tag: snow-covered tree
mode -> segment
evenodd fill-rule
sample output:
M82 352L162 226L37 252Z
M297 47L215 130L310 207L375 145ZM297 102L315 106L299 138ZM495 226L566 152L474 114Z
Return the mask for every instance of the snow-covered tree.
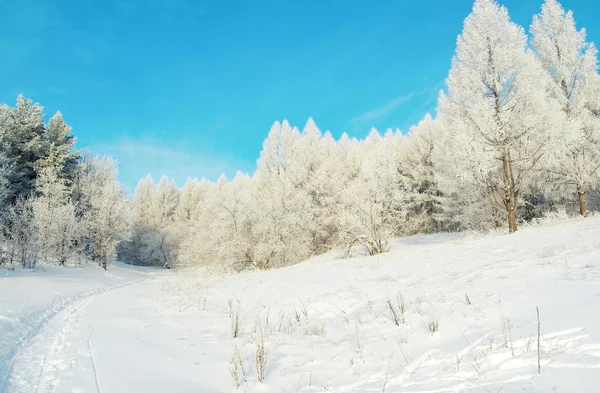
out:
M39 251L37 233L34 226L34 216L31 201L20 196L9 208L6 218L2 221L2 232L6 249L6 256L5 261L10 264L16 263L20 263L23 268L33 268L37 262Z
M585 29L577 30L572 11L566 12L557 0L545 0L540 15L535 15L531 27L532 45L539 59L551 76L555 86L555 97L565 115L555 144L549 151L545 161L551 175L549 187L554 188L566 188L578 195L580 215L588 216L587 193L600 179L600 120L593 114L594 102L597 98L594 83L598 73L597 50L593 44L587 42Z
M116 164L111 157L97 158L88 157L83 162L82 173L79 180L82 184L78 187L81 191L80 200L78 200L78 206L82 221L86 230L86 236L92 257L97 260L100 266L106 269L108 264L115 256L116 247L119 242L127 238L130 220L130 212L125 191L117 181L117 175Z
M78 229L74 208L69 195L69 190L64 180L59 177L58 168L49 166L39 172L36 182L37 196L32 200L33 218L33 224L36 232L42 259L52 258L61 265L65 265L73 251Z
M139 182L132 199L132 225L130 238L119 245L119 257L139 265L153 265L167 267L171 267L175 261L181 234L178 225L175 220L175 215L179 200L179 191L173 182L164 175L156 186L150 175Z
M11 194L11 190L12 186L10 181L13 169L12 162L3 154L0 148L0 216L1 218L6 211L6 205L7 201Z
M359 170L356 176L350 178L342 193L344 204L344 209L341 213L339 222L342 239L346 245L351 246L356 243L360 244L369 255L379 254L389 250L391 240L404 230L403 226L406 215L405 207L406 189L399 169L399 162L398 139L402 138L401 134L388 133L384 138L373 128L365 141L359 146L355 146L353 154L362 154Z
M79 154L74 148L76 142L75 138L71 133L72 128L65 122L61 113L57 112L54 116L51 117L45 129L41 139L41 156L36 163L36 171L41 171L44 167L52 166L58 170L58 177L63 180L69 186L73 179L75 169L79 159Z
M406 208L408 212L407 223L413 233L429 233L441 228L445 221L439 216L442 211L440 206L442 198L435 176L435 167L433 161L436 133L436 121L428 114L415 126L411 127L407 137L403 142L401 148L401 170L406 180L409 195Z
M202 214L204 198L207 191L211 183L205 180L199 181L196 179L188 179L182 188L179 192L179 202L175 214L175 220L179 222L188 224L193 221L198 221Z
M536 168L549 142L553 137L552 114L557 112L549 95L549 78L538 60L527 49L527 38L522 28L511 22L507 9L492 0L476 0L472 12L465 21L463 32L458 38L456 51L447 81L448 93L440 95L439 111L444 120L445 127L439 138L441 160L456 183L486 191L495 207L506 216L510 233L517 230L517 210L522 192L528 186L532 169Z
M263 150L258 161L258 168L255 178L254 198L256 203L255 217L252 221L255 244L255 265L263 268L284 265L302 260L311 254L311 236L310 229L306 227L303 215L306 210L310 208L311 201L309 195L305 192L298 192L295 182L294 165L300 133L297 129L291 127L285 120L283 123L275 123L263 145Z
M2 152L12 163L14 167L10 177L11 189L9 199L14 202L18 196L29 196L34 188L34 182L36 175L35 167L36 163L43 155L41 143L44 132L43 109L40 105L19 95L14 108L4 104L0 105L0 136Z

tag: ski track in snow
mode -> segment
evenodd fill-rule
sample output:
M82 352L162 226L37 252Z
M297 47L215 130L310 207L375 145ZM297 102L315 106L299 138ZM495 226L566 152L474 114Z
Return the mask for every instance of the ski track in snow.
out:
M92 326L90 326L91 332L88 338L87 342L87 346L91 359L92 366L93 370L95 385L98 393L103 393L107 390L103 386L103 381L98 361L93 348L91 339L95 332Z
M81 314L90 302L102 294L146 281L148 277L81 293L67 297L60 297L54 300L50 306L29 319L33 319L34 323L23 328L24 331L19 340L15 342L4 358L0 360L0 393L38 393L53 392L58 382L56 378L58 373L68 367L67 360L61 359L59 355L70 345L69 338L73 323L79 320ZM89 344L98 393L104 393L98 367L91 345Z

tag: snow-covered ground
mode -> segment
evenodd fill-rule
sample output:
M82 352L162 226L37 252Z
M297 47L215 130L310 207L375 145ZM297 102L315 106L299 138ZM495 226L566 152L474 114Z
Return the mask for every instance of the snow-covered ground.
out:
M332 253L289 268L227 276L194 271L147 273L116 266L105 273L97 269L50 269L45 272L11 272L0 280L0 376L8 376L0 392L184 392L430 392L597 392L600 385L600 218L574 219L551 226L523 228L515 234L417 236L396 241L390 254L367 258L337 259ZM264 343L266 357L264 382L257 382L256 354ZM538 375L538 332L536 310L539 306L541 371ZM230 370L243 362L236 389ZM238 316L238 338L232 338L232 321ZM397 315L398 327L394 322L389 304ZM403 298L404 316L400 310Z

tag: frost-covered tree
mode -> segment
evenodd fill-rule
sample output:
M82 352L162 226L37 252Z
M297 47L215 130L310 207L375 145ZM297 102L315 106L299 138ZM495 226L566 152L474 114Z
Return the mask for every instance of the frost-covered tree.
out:
M44 132L43 109L40 105L19 95L14 108L4 104L0 105L0 136L2 152L14 165L10 178L11 188L9 199L14 202L18 196L29 196L33 189L36 175L35 166L39 159L43 157L42 140Z
M151 265L167 267L171 267L176 259L180 237L179 226L174 219L179 200L179 191L173 182L164 175L156 186L151 176L147 177L139 182L132 199L132 225L130 238L119 245L119 257L132 263L140 265Z
M43 121L43 107L19 94L15 107L0 104L0 149L13 166L10 176L11 189L9 199L12 203L16 198L21 196L26 197L32 194L38 172L49 165L59 168L59 177L70 182L73 178L79 158L78 154L74 149L75 140L70 128L66 123L59 112L50 119L46 126Z
M24 268L33 268L37 262L39 253L37 233L34 226L34 216L31 201L28 199L20 197L9 207L6 217L2 223L2 232L6 249L6 254L5 261L10 264L19 263Z
M51 258L61 265L65 265L68 259L72 255L78 228L74 207L69 196L69 191L64 179L59 178L59 169L51 165L41 170L36 180L37 196L32 200L33 224L36 232L41 255L44 260Z
M3 217L3 215L6 211L7 206L6 204L11 194L11 190L12 186L10 181L13 169L12 162L0 151L0 217Z
M285 120L283 123L275 122L263 146L255 179L254 197L256 205L255 217L252 221L255 246L255 255L253 263L257 266L263 268L284 265L300 261L311 255L311 233L305 222L303 215L310 208L311 200L307 192L298 192L294 171L293 163L298 161L293 156L298 153L297 149L300 133L297 129L291 127Z
M69 186L74 178L74 172L79 160L79 154L74 148L76 139L71 133L72 129L65 121L61 113L57 112L54 116L51 117L45 129L41 139L41 156L36 163L36 171L40 171L44 168L51 166L58 170L58 178L63 180Z
M175 213L175 220L186 225L194 221L198 221L202 215L204 198L211 183L205 180L199 181L196 179L188 179L182 188L179 192L179 201Z
M407 137L403 142L401 148L401 169L408 188L407 225L412 229L408 232L419 233L430 233L442 228L444 223L441 204L442 198L435 176L435 168L433 160L436 134L436 121L428 114L415 126L411 127Z
M553 147L549 151L545 161L551 175L549 187L554 188L566 188L578 195L580 215L588 216L587 193L600 180L600 121L593 113L596 96L594 81L598 74L597 50L593 44L587 42L585 29L577 30L572 11L566 12L557 0L545 0L540 15L535 15L531 27L532 45L539 59L551 76L555 86L555 97L565 115L560 132Z
M350 179L343 192L344 209L341 213L339 225L345 244L351 246L356 243L360 244L369 255L379 254L389 250L391 239L405 230L406 206L406 186L403 181L399 166L398 140L402 138L401 134L387 133L383 139L376 130L372 129L365 141L355 148L353 154L361 154L359 172Z
M116 256L116 247L119 242L127 238L129 229L130 217L130 212L125 191L117 181L117 175L116 164L111 157L98 158L88 157L82 163L83 168L78 180L81 184L77 187L80 191L77 205L86 233L86 241L89 246L89 252L93 258L97 260L100 266L106 269L109 262Z
M517 230L517 210L522 192L528 185L532 169L536 168L552 136L552 122L549 117L557 111L549 97L549 81L543 68L534 55L527 50L527 38L522 28L511 22L507 9L490 0L477 0L470 15L465 19L463 32L458 38L456 51L447 81L448 93L440 95L439 112L444 119L445 127L439 138L441 162L456 183L469 187L475 187L489 195L490 201L507 219L510 233Z

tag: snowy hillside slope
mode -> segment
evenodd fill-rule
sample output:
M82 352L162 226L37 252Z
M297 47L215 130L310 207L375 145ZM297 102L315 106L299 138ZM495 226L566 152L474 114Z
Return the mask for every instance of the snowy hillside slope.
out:
M15 355L9 383L2 392L228 392L494 392L597 392L600 380L600 218L596 217L559 222L547 227L527 227L514 234L416 236L397 240L389 254L338 260L333 253L287 268L226 276L197 271L158 274L148 280L72 303L47 321ZM540 375L538 371L537 306L540 313ZM264 381L257 369L256 357L264 361ZM231 374L237 374L238 389Z

